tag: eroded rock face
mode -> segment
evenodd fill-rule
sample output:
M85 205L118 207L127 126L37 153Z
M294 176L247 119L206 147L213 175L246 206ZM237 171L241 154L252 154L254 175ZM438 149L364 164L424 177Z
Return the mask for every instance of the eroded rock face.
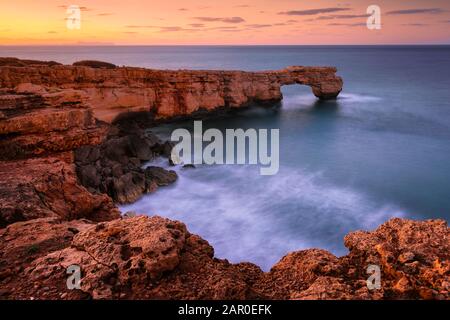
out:
M348 234L345 238L345 244L350 250L350 254L346 257L347 261L357 265L375 264L380 266L383 273L384 286L382 290L385 298L394 298L413 299L450 298L450 233L446 222L442 220L430 220L423 222L395 218L389 221L372 232L359 231Z
M37 156L43 156L58 152L70 151L83 145L97 144L105 139L108 128L107 124L100 123L94 118L92 110L83 104L81 97L68 91L63 94L59 93L42 93L40 89L32 85L19 86L12 92L0 88L0 111L3 115L0 119L0 160L9 160L22 159Z
M160 278L164 272L172 271L180 262L181 251L184 247L187 235L186 227L182 224L157 217L136 217L136 218L116 220L110 223L101 223L85 231L75 235L70 248L55 252L35 261L26 272L31 272L30 277L44 281L49 269L58 268L63 274L67 267L74 264L81 266L84 274L81 290L90 294L94 298L119 298L121 294L134 295L134 292L144 291L145 287Z
M385 223L372 232L360 231L351 233L345 237L345 245L350 251L348 255L338 258L326 251L314 249L290 253L279 261L269 273L264 275L258 286L264 294L272 298L281 299L450 299L450 293L449 281L450 277L450 230L444 220L415 221L411 220L394 218ZM366 281L369 276L366 268L370 265L378 265L381 270L381 289L368 290Z
M73 299L85 298L108 299L408 299L413 298L436 299L449 299L449 229L444 221L432 220L423 222L401 219L392 219L373 232L358 231L347 236L346 243L350 251L348 255L339 258L324 250L313 249L294 252L285 256L267 274L251 263L230 264L227 260L214 259L214 250L206 241L195 235L190 234L182 223L158 217L139 216L95 224L84 221L77 221L58 223L51 219L40 219L13 224L0 231L0 281L2 298L22 298ZM73 263L82 268L81 290L66 290L66 268ZM381 289L369 290L366 285L368 264L378 264L381 268ZM37 238L30 238L30 229L49 231ZM12 272L14 266L22 272Z
M0 230L0 299L14 298L15 299L30 299L35 296L44 298L48 297L57 298L65 298L69 294L68 298L76 299L87 298L87 296L81 292L68 291L66 283L53 280L49 286L41 286L33 281L25 271L33 261L42 257L70 246L74 235L93 226L93 222L82 220L78 220L67 222L57 218L41 218L27 221L14 223Z
M5 60L2 67L0 64L0 87L16 90L19 85L33 87L33 92L41 95L48 99L55 96L71 99L76 95L79 102L92 108L96 118L104 121L111 122L123 113L140 111L151 112L157 118L167 118L189 115L202 110L210 111L219 108L235 108L247 106L253 103L272 103L282 100L281 85L298 84L310 86L317 97L323 99L335 99L342 89L342 79L336 75L336 67L305 67L297 66L275 71L247 72L241 71L225 71L155 70L140 68L110 66L99 62L83 63L73 66L45 65L35 65L17 66L16 61L9 66Z
M82 186L78 184L75 168L71 158L72 154L68 153L52 157L12 161L0 161L1 182L0 187L0 228L15 222L45 217L57 217L67 220L86 218L99 221L113 219L120 216L111 199L105 195L95 195L89 192Z

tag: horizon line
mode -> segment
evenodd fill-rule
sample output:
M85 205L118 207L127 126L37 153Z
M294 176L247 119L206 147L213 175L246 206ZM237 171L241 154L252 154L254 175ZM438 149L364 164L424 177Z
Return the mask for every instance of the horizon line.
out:
M238 46L242 47L244 46L248 47L267 46L337 46L404 46L450 46L450 43L435 43L431 44L423 43L408 43L402 44L382 43L380 44L0 44L0 47L62 47L67 46L76 47L74 46L85 47L136 47L161 46L159 47L168 46L173 46L186 47L190 46L207 47L205 46L214 47L225 47Z

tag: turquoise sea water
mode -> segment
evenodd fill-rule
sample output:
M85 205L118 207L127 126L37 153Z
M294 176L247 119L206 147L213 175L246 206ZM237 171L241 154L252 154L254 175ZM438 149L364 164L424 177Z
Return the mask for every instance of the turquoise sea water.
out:
M202 166L189 170L178 169L179 181L120 209L160 215L185 222L191 232L199 234L213 245L217 256L234 262L251 261L267 270L287 252L312 247L327 249L338 255L346 254L342 237L351 230L372 229L393 216L417 219L442 218L448 221L450 217L450 46L343 47L303 46L263 47L194 47L0 47L0 56L53 60L68 63L84 59L98 59L118 64L166 69L228 69L259 70L283 68L290 65L332 65L338 67L338 74L344 78L344 90L336 101L318 103L308 88L295 85L283 88L284 99L281 108L250 109L222 118L210 119L204 122L204 127L227 128L280 128L280 172L273 176L260 176L258 166ZM191 127L192 121L157 128L158 134L167 135L177 126Z

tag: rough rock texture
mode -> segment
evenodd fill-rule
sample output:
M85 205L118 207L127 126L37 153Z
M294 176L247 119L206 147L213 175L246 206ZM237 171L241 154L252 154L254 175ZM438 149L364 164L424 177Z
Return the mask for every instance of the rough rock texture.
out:
M158 187L167 185L176 181L178 176L175 172L156 167L142 168L143 164L159 156L168 156L165 147L169 143L162 141L150 132L140 128L137 123L130 120L123 123L119 123L110 129L108 136L103 143L96 145L86 145L75 150L75 161L78 176L82 185L86 187L91 191L108 194L113 200L119 203L130 203L135 201L144 193L154 192Z
M152 217L139 216L94 224L87 221L58 222L54 219L40 219L13 224L0 231L0 298L24 298L71 299L87 298L104 299L416 299L450 299L449 229L445 222L439 220L419 221L392 219L373 232L354 232L347 236L345 243L350 251L348 255L338 258L324 250L310 249L291 253L284 257L267 274L251 263L231 264L225 260L214 259L214 249L204 240L188 232L184 224L156 216ZM82 272L81 290L69 290L65 287L67 277L66 268L72 264L80 265ZM369 290L366 285L366 269L368 264L378 264L381 268L381 290ZM34 237L30 236L30 230L42 230Z
M79 220L64 222L57 218L41 218L28 221L15 223L3 229L0 229L0 299L10 298L21 299L29 299L34 298L35 291L40 289L40 293L38 296L42 298L51 297L66 298L60 294L68 291L72 299L86 298L87 296L79 292L69 292L65 282L60 283L55 281L50 287L41 287L39 283L33 283L31 279L24 273L25 269L38 258L70 246L74 235L81 231L85 230L93 225L91 221Z
M0 89L0 110L2 117L0 117L0 160L11 160L36 156L42 156L57 152L69 151L81 146L100 143L105 137L108 130L108 126L97 121L93 116L92 110L82 104L78 95L69 96L67 91L63 98L60 94L47 93L43 94L39 89L32 85L20 85L13 91Z
M189 115L202 110L212 110L218 108L235 108L249 105L253 103L272 103L282 99L280 87L284 85L299 84L310 86L314 94L321 99L333 99L342 91L343 80L336 75L336 67L307 67L297 66L275 71L247 72L241 71L224 71L156 70L128 67L91 68L82 62L82 66L38 65L17 66L17 60L10 64L6 61L0 59L0 87L16 90L19 85L32 87L32 92L47 99L56 96L65 103L72 105L76 96L76 103L91 107L97 119L110 122L122 114L131 111L141 111L152 112L156 118L166 118ZM98 67L100 62L87 65Z
M122 203L134 201L146 192L152 192L160 185L161 177L168 176L165 180L173 182L174 173L161 169L159 176L152 175L141 168L142 164L158 155L167 155L167 144L137 127L133 127L134 122L126 120L124 125L110 125L94 118L93 112L87 103L86 93L68 88L46 88L30 83L20 83L12 89L0 87L0 161L11 161L0 165L0 173L4 172L13 188L2 184L0 188L6 200L1 202L0 226L19 220L53 215L56 210L33 210L31 205L26 201L13 208L19 196L13 192L22 191L28 196L23 195L23 200L36 198L31 196L33 192L26 192L16 185L23 186L22 178L44 181L49 174L62 175L58 179L66 181L64 174L70 170L53 171L59 166L51 167L55 157L61 157L61 152L75 153L76 171L82 185L88 188L90 192L108 194L114 200ZM24 69L31 65L40 65L49 66L53 63L18 60L10 58L0 60L4 64L20 64L19 68ZM88 216L83 208L80 214L69 212L63 213L59 209L58 216L63 214L70 218ZM31 167L32 177L19 171L21 165L26 168ZM73 155L65 156L69 166L73 161ZM18 161L37 157L41 159L23 162ZM83 65L91 65L92 61L83 61ZM30 206L26 211L22 210L25 205ZM77 184L75 176L72 184ZM99 62L100 67L105 67Z
M415 221L395 218L390 220L372 232L359 231L351 233L345 237L345 245L350 251L348 255L338 258L326 251L315 249L305 250L291 253L281 259L263 279L258 285L261 289L264 295L277 299L450 299L450 230L445 221L439 220ZM369 265L379 265L381 270L381 290L368 290L366 281L369 276L366 272Z
M71 153L52 157L12 161L0 161L1 182L0 187L0 227L19 221L27 220L44 217L59 217L66 220L85 218L93 220L109 220L119 217L119 213L110 198L105 195L95 195L91 193L78 183L74 165L70 163Z

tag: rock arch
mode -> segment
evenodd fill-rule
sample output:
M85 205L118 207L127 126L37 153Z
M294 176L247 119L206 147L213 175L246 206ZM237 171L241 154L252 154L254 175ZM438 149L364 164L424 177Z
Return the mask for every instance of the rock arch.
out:
M343 81L336 73L336 67L315 67L293 66L281 70L256 72L209 70L158 70L130 67L94 68L86 66L50 65L46 64L6 65L0 63L0 86L21 94L34 94L40 97L47 106L55 107L62 106L82 106L92 109L96 118L108 122L127 112L145 111L152 112L156 118L167 118L188 115L200 110L208 111L223 107L228 108L237 108L250 105L252 103L267 103L276 102L282 99L281 86L295 83L310 86L315 96L321 99L335 99L342 89Z

